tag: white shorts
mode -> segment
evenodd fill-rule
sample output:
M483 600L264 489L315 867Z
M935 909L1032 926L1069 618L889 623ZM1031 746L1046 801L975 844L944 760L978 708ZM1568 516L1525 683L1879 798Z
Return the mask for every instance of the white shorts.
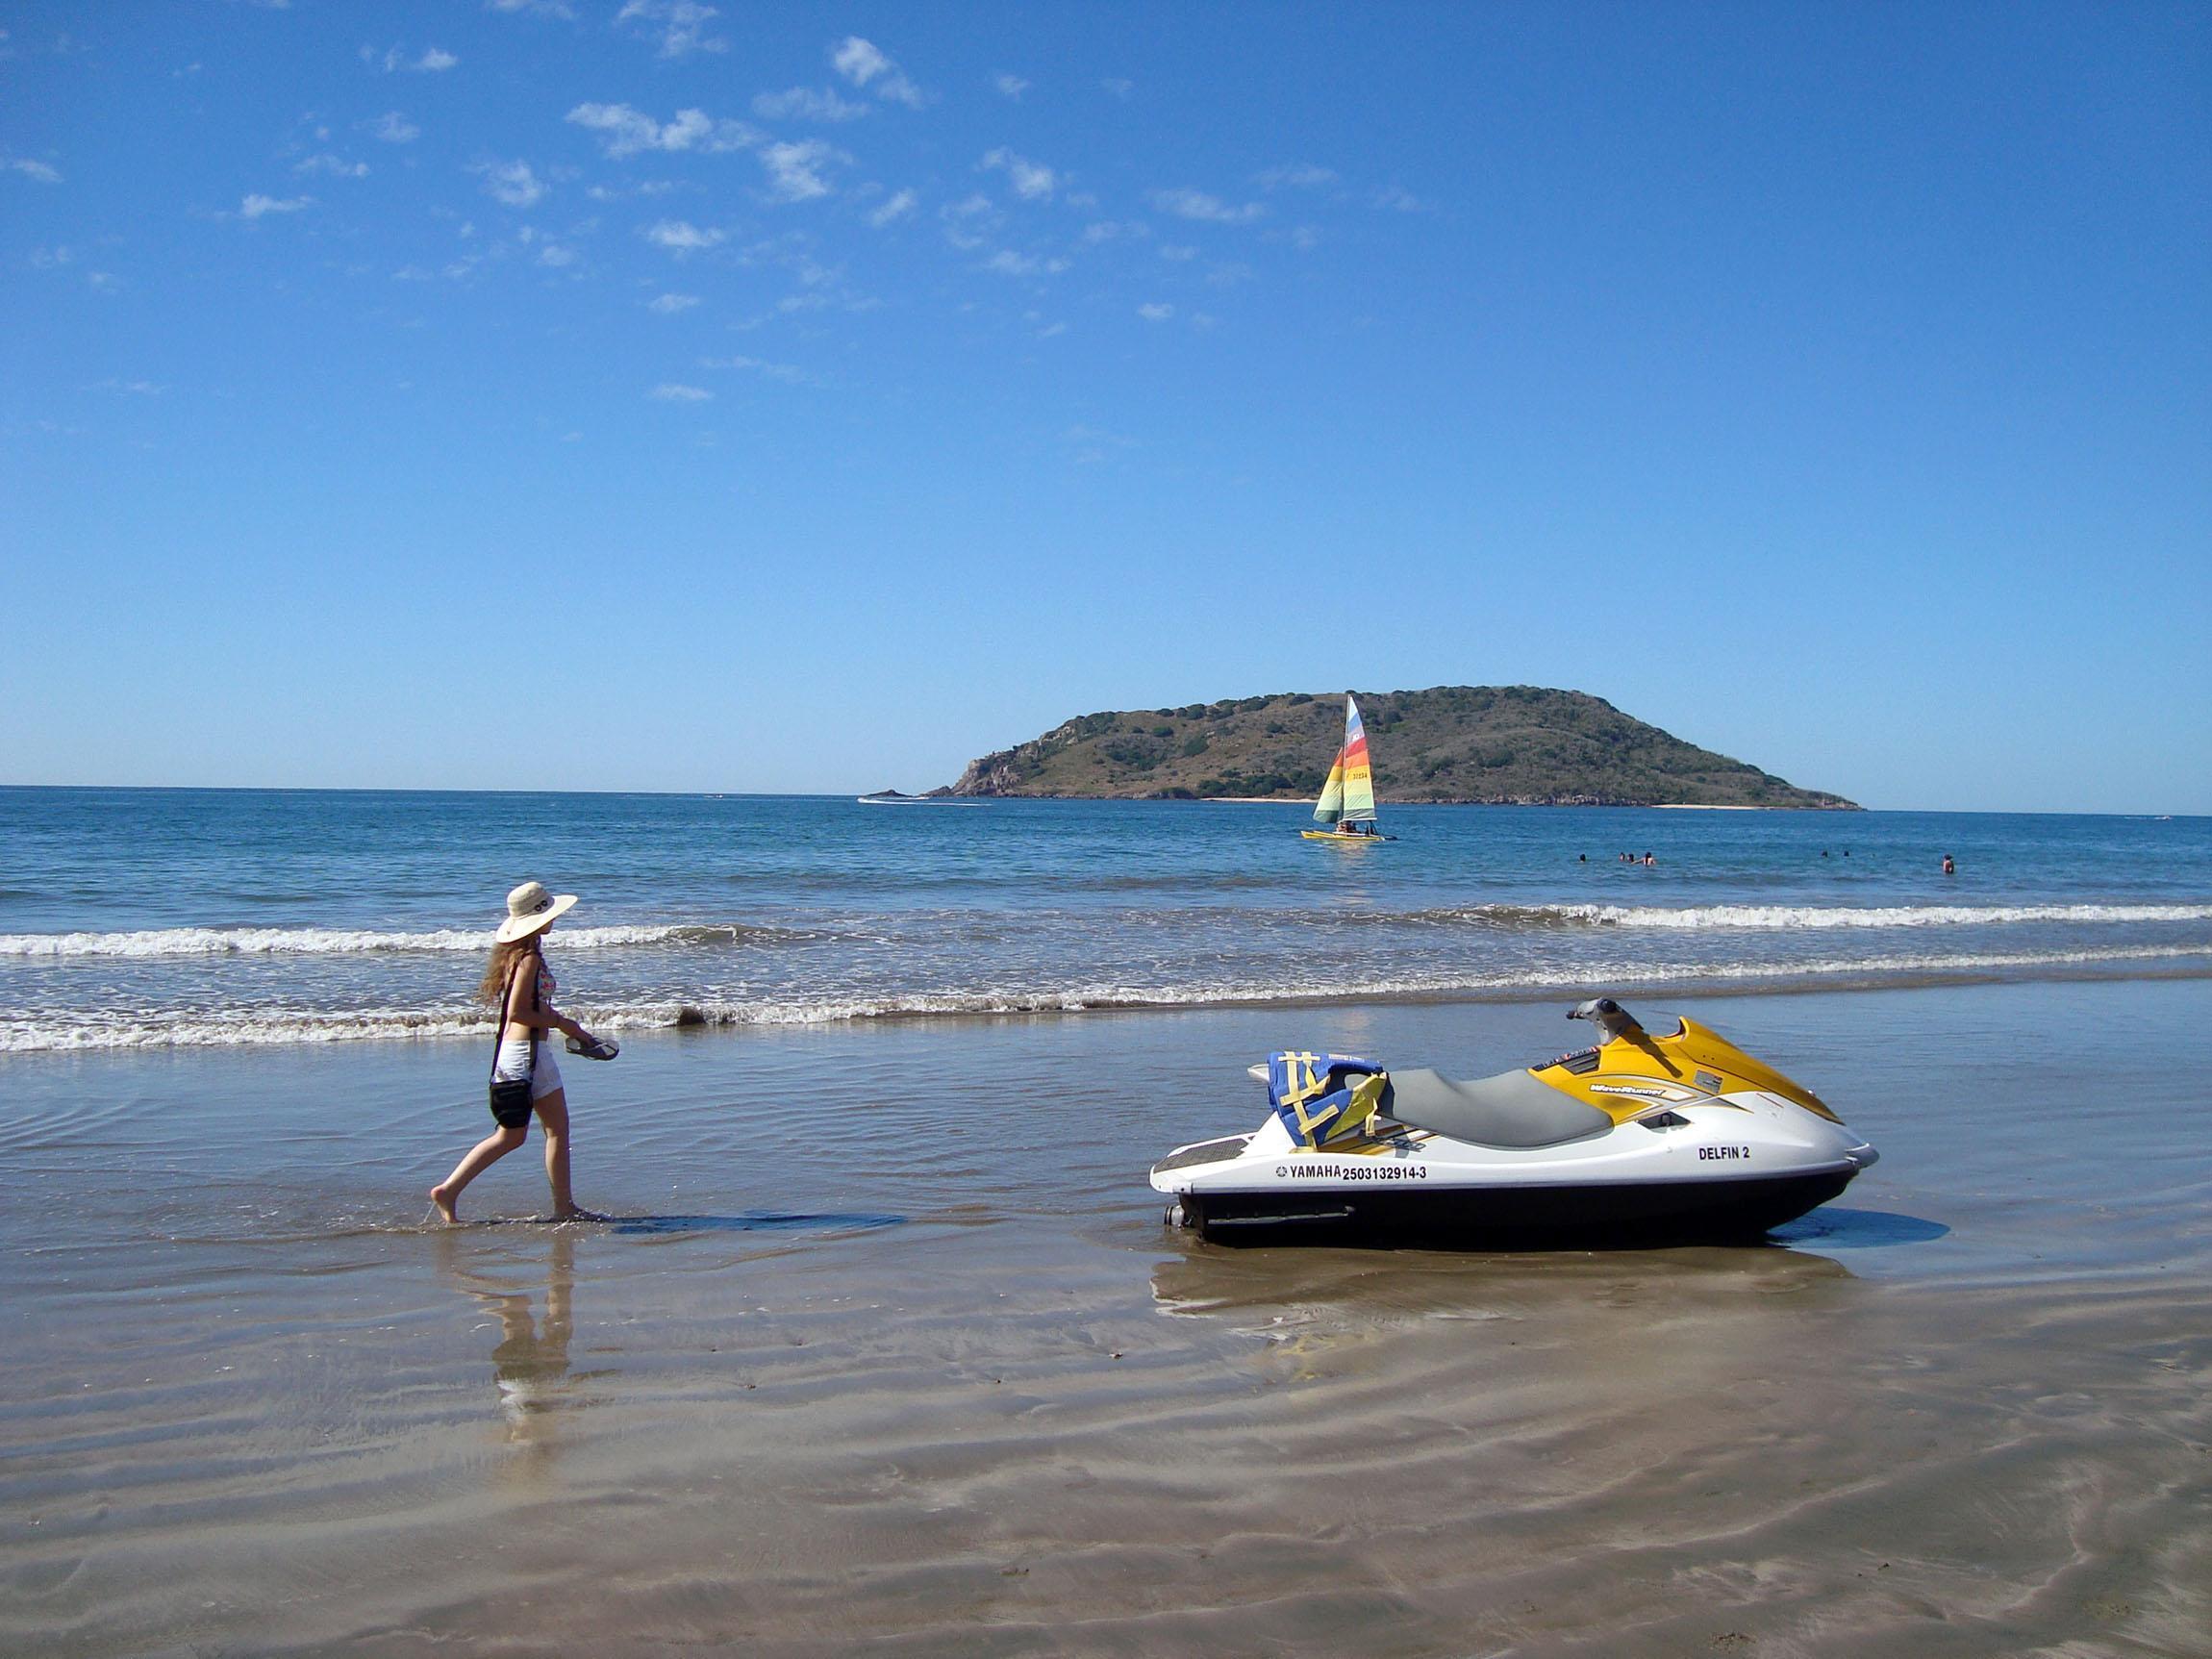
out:
M539 1043L535 1073L530 1069L530 1043L525 1040L503 1039L497 1052L493 1075L497 1080L510 1081L530 1077L532 1084L532 1100L541 1099L563 1088L563 1081L552 1043L541 1040Z

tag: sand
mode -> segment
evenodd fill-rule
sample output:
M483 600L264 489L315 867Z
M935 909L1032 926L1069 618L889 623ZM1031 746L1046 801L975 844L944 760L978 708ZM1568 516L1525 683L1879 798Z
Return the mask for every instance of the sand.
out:
M1470 1654L2202 1654L2212 1621L2212 1150L2195 1073L2164 1063L2212 1004L2201 981L1710 999L1683 1004L1822 1091L1886 1155L1844 1199L1764 1248L1501 1255L1216 1248L1162 1229L1143 1164L1171 1144L1257 1119L1244 1062L1295 1039L1491 1070L1566 1039L1556 1007L1443 1005L969 1021L637 1041L614 1067L573 1066L581 1197L635 1219L603 1227L527 1224L542 1179L518 1156L469 1194L469 1214L510 1219L448 1232L419 1227L418 1194L478 1129L473 1045L420 1042L252 1053L38 1059L0 1066L0 1651L50 1654L448 1653Z

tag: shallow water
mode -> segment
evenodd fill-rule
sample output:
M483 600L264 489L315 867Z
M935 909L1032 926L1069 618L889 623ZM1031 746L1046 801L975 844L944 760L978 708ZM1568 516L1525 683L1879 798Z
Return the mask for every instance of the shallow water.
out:
M426 1231L417 1195L485 1126L476 1043L450 1042L0 1058L0 1650L63 1654L469 1650L1059 1653L2199 1653L2211 1618L2212 1146L2189 1053L2212 992L2192 980L1678 1000L1825 1095L1885 1156L1848 1194L1759 1248L1507 1255L1215 1248L1164 1230L1143 1169L1169 1144L1258 1121L1249 1060L1293 1042L1482 1072L1554 1052L1573 1035L1555 1002L1208 1011L640 1036L612 1067L570 1063L582 1199L624 1218L607 1225L529 1225L544 1195L533 1147L488 1174L464 1206L487 1224Z

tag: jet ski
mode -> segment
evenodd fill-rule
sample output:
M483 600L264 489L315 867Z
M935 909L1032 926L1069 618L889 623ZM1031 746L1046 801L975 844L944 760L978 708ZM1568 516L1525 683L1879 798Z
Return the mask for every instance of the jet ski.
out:
M1493 1246L1748 1241L1837 1196L1878 1154L1812 1092L1692 1019L1673 1018L1672 1031L1650 1032L1610 996L1584 1001L1567 1016L1597 1026L1598 1043L1546 1064L1473 1081L1452 1081L1430 1069L1388 1069L1353 1056L1283 1051L1252 1071L1268 1082L1269 1116L1255 1132L1182 1145L1150 1169L1151 1187L1172 1197L1167 1219L1218 1243L1435 1243Z

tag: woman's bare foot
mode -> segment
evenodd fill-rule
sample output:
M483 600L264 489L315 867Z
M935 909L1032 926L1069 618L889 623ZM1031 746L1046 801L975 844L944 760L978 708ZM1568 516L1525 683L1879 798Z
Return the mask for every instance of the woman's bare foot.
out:
M572 1205L555 1210L549 1219L556 1223L569 1221L604 1221L611 1219L604 1214Z
M451 1193L446 1185L441 1184L431 1189L429 1194L431 1201L446 1225L460 1224L456 1207L456 1195Z

